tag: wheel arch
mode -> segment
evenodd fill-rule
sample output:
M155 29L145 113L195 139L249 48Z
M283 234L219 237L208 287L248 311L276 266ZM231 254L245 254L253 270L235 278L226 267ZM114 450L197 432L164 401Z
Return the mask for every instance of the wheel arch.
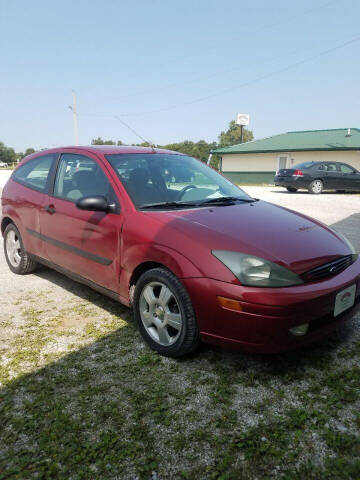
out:
M137 266L133 271L129 281L129 293L130 303L132 304L133 303L134 293L135 287L138 280L144 273L152 269L157 268L162 268L168 271L172 271L170 269L163 264L153 261L145 261L137 265ZM170 272L173 273L174 275L174 272Z
M13 223L16 227L16 223L10 217L6 216L2 218L1 225L1 233L3 237L5 230L9 224Z

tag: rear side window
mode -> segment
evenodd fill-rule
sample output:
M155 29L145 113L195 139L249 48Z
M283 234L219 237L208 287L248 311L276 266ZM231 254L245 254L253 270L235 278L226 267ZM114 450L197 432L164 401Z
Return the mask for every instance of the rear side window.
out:
M339 167L340 167L340 171L343 173L353 173L354 171L354 169L349 166L345 164L340 164Z
M43 156L37 157L27 162L14 171L11 178L16 181L28 187L42 192L47 190L47 183L51 166L53 162L56 157L56 154L49 154Z

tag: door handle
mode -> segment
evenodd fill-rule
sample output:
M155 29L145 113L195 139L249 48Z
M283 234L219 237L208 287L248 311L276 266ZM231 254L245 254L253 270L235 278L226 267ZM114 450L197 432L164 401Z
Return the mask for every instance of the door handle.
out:
M55 209L54 205L48 205L43 208L48 212L48 213L53 214L56 212L56 207Z

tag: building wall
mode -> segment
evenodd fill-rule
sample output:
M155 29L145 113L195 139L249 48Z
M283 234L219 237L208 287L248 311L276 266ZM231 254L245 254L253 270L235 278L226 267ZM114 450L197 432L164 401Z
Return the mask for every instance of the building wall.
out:
M309 151L307 152L283 152L247 154L235 154L223 155L222 160L222 171L228 178L236 183L245 184L258 183L272 183L275 174L278 168L278 162L279 156L288 157L286 167L290 168L295 164L307 161L335 161L347 163L360 171L360 151Z

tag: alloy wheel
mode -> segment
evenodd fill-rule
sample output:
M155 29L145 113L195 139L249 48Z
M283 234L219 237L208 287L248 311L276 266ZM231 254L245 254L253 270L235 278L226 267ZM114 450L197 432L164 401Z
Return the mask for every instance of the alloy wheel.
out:
M139 303L141 320L147 332L152 339L160 345L167 346L174 344L179 337L183 326L183 321L181 311L174 295L168 286L160 282L149 282L143 289L140 295L140 301Z
M312 185L313 192L316 193L320 193L322 190L322 182L319 180L315 180Z
M14 230L10 230L7 235L6 238L6 251L10 264L15 268L19 266L21 261L21 248L20 241L15 231Z

